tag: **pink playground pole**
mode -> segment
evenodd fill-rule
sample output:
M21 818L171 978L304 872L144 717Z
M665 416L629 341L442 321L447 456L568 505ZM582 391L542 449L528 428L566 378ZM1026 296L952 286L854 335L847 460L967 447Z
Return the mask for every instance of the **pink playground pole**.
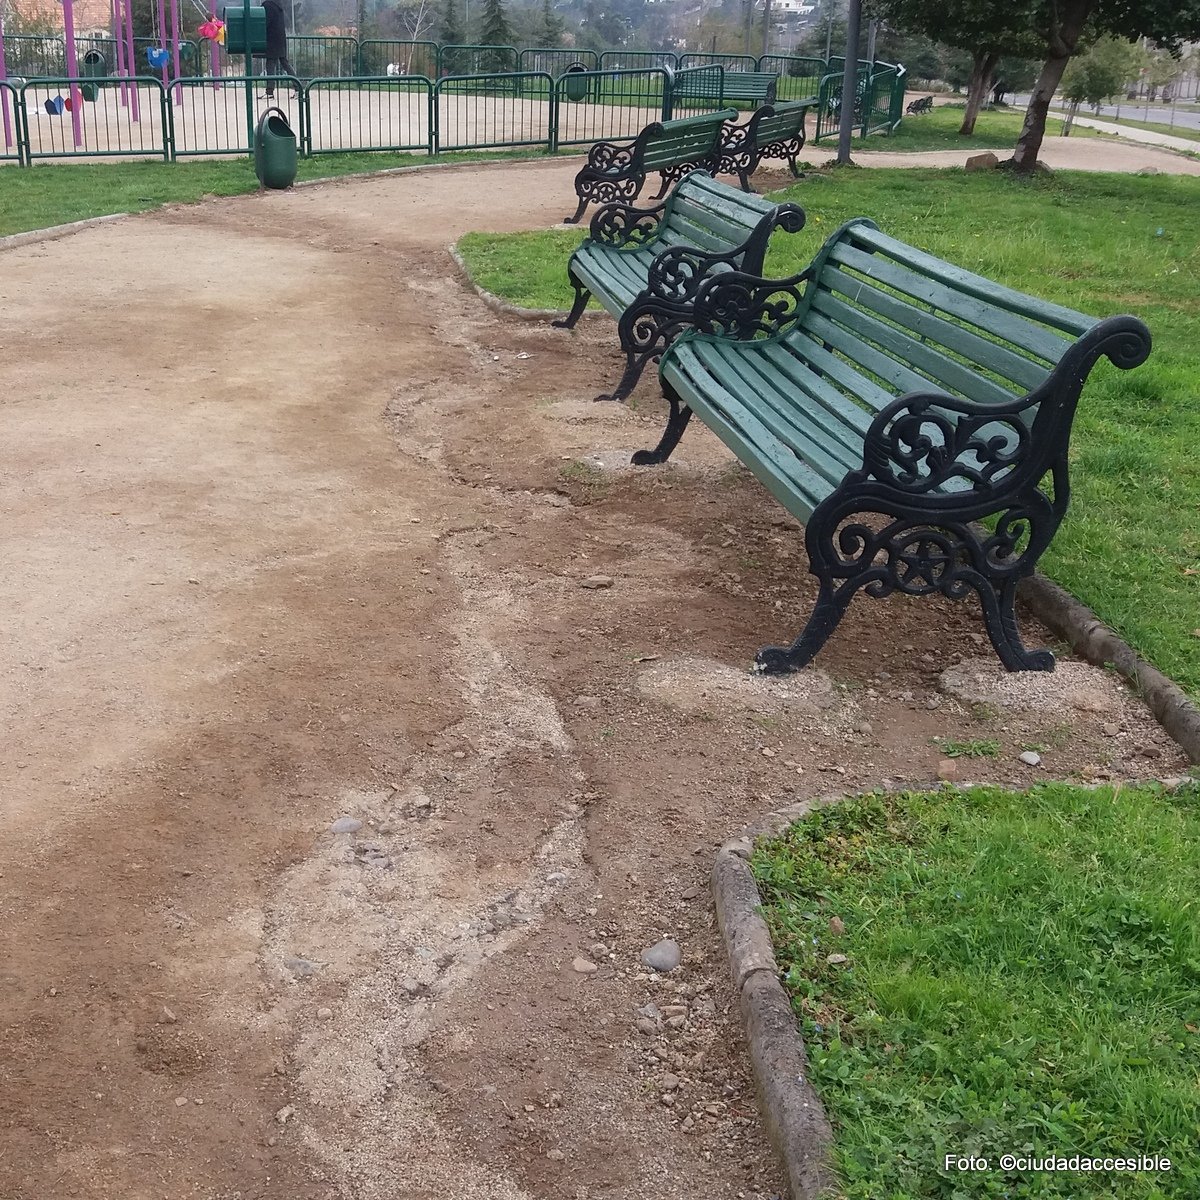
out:
M173 60L176 83L175 90L175 103L179 106L182 102L182 88L178 82L180 75L180 23L179 0L171 0L171 38L173 50ZM162 0L160 0L160 21L162 18ZM165 69L164 71L164 84L165 82Z
M160 47L165 47L167 43L166 38L166 19L164 6L161 0L158 6L158 29L159 43ZM168 65L164 62L162 69L162 73L161 80L165 90L168 85Z
M121 104L127 108L129 103L128 88L126 81L126 66L124 56L124 41L122 29L121 0L112 0L112 28L113 36L116 74L120 81Z
M136 81L138 70L135 54L132 19L132 0L125 0L124 7L124 19L126 42L126 56L131 82L131 111L132 119L136 122L140 122L140 104L138 87Z
M2 116L6 149L12 147L12 129L7 89L0 87L0 112ZM0 8L0 84L7 80L7 75L5 57L3 19L3 12Z
M78 75L78 66L75 39L73 0L63 0L65 46L68 75L71 81L69 87L71 102L71 111L74 146L77 150L82 145L81 117L82 96L76 82Z

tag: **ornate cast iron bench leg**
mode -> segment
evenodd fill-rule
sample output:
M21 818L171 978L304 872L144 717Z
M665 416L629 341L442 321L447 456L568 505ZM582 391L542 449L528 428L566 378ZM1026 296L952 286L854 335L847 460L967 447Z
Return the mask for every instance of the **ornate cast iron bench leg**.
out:
M573 272L569 270L568 274L575 291L574 301L571 309L566 318L553 320L551 323L554 328L573 329L582 315L591 296L591 292L578 281Z
M683 435L692 416L692 410L681 402L678 396L670 385L663 383L663 391L670 405L670 413L667 424L658 446L653 450L640 450L634 453L631 459L631 465L658 465L667 461Z

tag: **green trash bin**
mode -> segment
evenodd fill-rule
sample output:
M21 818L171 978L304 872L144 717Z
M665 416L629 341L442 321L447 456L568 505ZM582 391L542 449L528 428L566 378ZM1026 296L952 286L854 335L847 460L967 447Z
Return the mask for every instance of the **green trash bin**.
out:
M568 100L576 102L586 99L589 87L589 80L583 76L588 71L588 67L582 62L576 61L569 64L563 72L566 77L564 91Z
M82 78L92 80L105 78L108 74L108 67L106 58L101 52L95 49L89 49L83 55L79 63L79 73ZM90 102L95 102L99 92L99 85L93 81L81 84L80 90L84 100Z
M225 49L228 54L250 55L264 55L266 51L266 16L265 9L258 5L252 6L249 11L248 28L245 19L245 9L243 5L224 7L222 17L226 31Z
M279 107L270 107L263 112L256 127L254 143L254 162L256 176L263 187L277 190L286 189L294 183L298 170L298 154L296 138L285 113Z

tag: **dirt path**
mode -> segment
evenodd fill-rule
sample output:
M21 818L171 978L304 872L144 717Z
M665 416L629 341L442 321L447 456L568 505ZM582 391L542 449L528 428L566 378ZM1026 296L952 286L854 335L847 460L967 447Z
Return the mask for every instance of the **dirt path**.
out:
M1123 777L1176 770L1180 759L1138 706L1101 674L1070 667L1012 708L948 698L936 686L941 666L983 654L974 613L937 604L859 604L817 670L780 684L753 680L743 670L760 641L793 635L812 598L797 531L703 429L689 435L676 466L643 474L597 466L657 438L662 413L649 380L626 409L586 400L616 369L610 323L598 319L576 336L495 316L457 280L444 246L466 229L545 226L565 212L573 163L416 174L170 210L3 253L0 369L5 638L0 645L0 1030L0 1194L5 1200L241 1198L718 1200L773 1195L779 1184L757 1122L705 885L712 847L742 822L796 794L935 777L939 737L996 738L1002 753L961 773L1027 781L1016 754L1036 741L1051 772ZM641 967L640 951L666 934L680 941L684 965L666 977Z

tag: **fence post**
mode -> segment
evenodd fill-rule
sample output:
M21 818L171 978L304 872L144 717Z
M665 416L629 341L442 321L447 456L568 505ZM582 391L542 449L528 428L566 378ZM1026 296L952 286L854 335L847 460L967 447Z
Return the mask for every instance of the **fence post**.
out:
M435 82L431 81L428 94L429 102L428 135L429 153L432 157L438 153L440 140L439 119L441 79L440 72L441 46L439 45L437 53L439 79Z
M163 162L175 162L174 121L174 106L171 102L169 89L162 87L160 82L160 109L163 138Z
M673 112L674 70L668 66L662 68L663 74L663 88L662 113L661 117L662 121L670 120Z
M309 80L307 84L301 84L298 93L298 102L300 121L300 154L305 157L311 157L312 136L311 119L310 94L314 80Z
M551 75L550 92L549 135L549 152L557 155L559 148L560 87L566 76L561 74L557 80Z

